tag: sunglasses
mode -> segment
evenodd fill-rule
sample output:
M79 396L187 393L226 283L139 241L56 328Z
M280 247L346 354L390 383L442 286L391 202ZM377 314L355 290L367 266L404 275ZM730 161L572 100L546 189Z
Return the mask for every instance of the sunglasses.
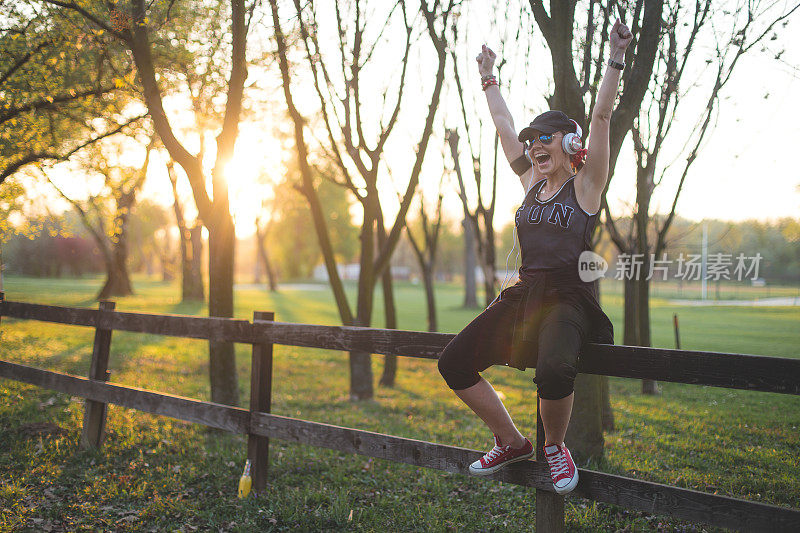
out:
M542 145L549 145L553 140L555 134L541 134L526 141L529 147L538 139Z

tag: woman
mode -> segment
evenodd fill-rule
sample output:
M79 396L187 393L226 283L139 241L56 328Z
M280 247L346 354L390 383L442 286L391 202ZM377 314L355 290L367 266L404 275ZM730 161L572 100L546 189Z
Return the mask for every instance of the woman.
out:
M588 150L581 150L579 126L560 111L546 111L518 134L492 71L496 55L484 44L477 60L489 108L507 159L520 178L526 194L514 220L523 257L518 283L508 288L446 346L439 359L439 370L448 385L487 425L494 433L495 447L470 467L471 474L488 475L507 465L530 457L535 453L529 440L518 431L495 390L478 374L493 364L504 364L523 369L535 366L541 417L545 432L544 449L556 493L565 494L576 487L579 475L564 440L572 409L578 353L584 342L614 343L612 325L598 305L594 285L579 278L577 257L591 247L590 238L600 208L601 196L608 177L610 119L626 50L633 36L627 27L617 19L610 34L611 56L598 93L592 116Z

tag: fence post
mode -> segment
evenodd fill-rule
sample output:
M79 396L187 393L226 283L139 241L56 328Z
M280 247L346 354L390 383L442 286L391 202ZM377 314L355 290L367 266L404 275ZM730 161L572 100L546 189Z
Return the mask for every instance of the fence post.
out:
M250 412L262 412L269 413L271 409L271 398L273 355L273 343L254 343L252 347L250 401ZM251 463L251 474L253 482L253 489L257 491L263 490L266 486L269 457L269 437L248 434L248 457ZM274 312L264 312L256 311L252 321L274 321Z
M98 323L96 329L89 373L89 379L106 382L109 378L108 365L112 332L111 328L101 327L110 325L110 321L106 317L106 313L115 310L115 302L101 301L99 305ZM100 448L105 438L105 431L107 404L86 399L81 441L83 448Z
M543 533L562 533L564 530L564 497L554 493L556 492L537 489L536 492L536 508L535 506L536 531ZM536 439L536 461L542 463L547 467L547 463L543 449L545 441L545 435L540 412L542 408L537 394L537 416Z

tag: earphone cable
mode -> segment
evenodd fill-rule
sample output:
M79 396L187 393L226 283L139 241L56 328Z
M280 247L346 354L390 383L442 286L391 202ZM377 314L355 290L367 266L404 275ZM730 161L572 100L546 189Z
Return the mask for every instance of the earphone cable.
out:
M508 267L508 263L511 254L515 251L517 244L517 236L516 219L513 230L513 245L511 250L508 254L506 259L505 266L506 273L503 281L501 284L500 293L487 307L489 307L496 302L506 287L512 273L517 271L517 266L521 250L518 250L515 257L514 270L509 272ZM534 184L534 172L533 174L534 166L533 161L529 154L529 149L527 146L524 150L525 155L531 163L531 176L525 198L527 197Z

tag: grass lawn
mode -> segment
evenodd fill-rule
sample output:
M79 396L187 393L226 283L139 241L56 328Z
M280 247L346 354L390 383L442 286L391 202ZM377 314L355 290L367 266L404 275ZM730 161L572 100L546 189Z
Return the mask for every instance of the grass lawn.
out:
M237 500L236 487L246 453L246 438L114 406L109 409L107 442L101 452L81 451L78 445L83 405L80 399L7 380L0 380L0 530L229 531L396 531L533 531L535 515L532 489L277 441L271 444L270 485L263 495ZM613 378L610 385L618 430L606 435L606 458L589 467L613 473L785 506L800 507L800 397L663 383L661 396L642 397L638 381ZM491 435L445 385L432 361L401 359L396 388L377 388L374 402L351 403L348 399L347 355L341 352L275 346L273 413L477 449L490 447ZM657 297L651 302L654 346L673 347L672 314L680 315L682 348L800 358L800 307L679 307ZM115 331L112 342L111 381L208 400L207 342ZM5 319L0 326L1 359L84 376L88 371L93 329ZM277 320L323 324L339 324L330 290L305 286L301 289L285 288L275 294L248 287L236 292L236 317L251 319L253 310L275 311ZM711 531L704 527L572 498L565 500L568 531ZM61 280L6 277L5 299L49 304L97 307L93 299L102 279ZM533 373L495 367L484 374L505 395L507 406L521 430L532 436L535 426ZM180 304L178 286L137 277L137 295L117 300L117 310L157 313L206 314L203 304ZM481 310L461 308L463 293L457 285L440 285L436 292L441 331L457 332ZM397 283L396 296L400 329L423 330L426 322L423 289L413 284ZM622 297L610 283L601 298L621 337ZM242 403L246 402L249 383L249 345L236 347ZM381 298L377 290L375 326L383 325ZM379 375L383 357L375 356L373 370ZM352 303L356 287L347 286Z

